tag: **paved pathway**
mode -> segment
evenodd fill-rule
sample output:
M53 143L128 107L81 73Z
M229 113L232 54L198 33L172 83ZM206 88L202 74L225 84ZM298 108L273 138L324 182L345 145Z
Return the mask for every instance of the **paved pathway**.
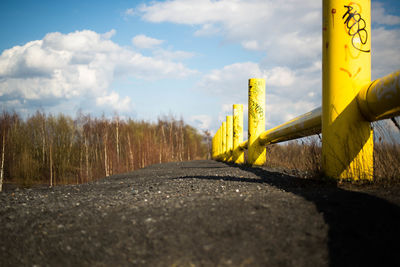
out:
M331 184L296 178L264 169L233 166L213 161L193 161L155 165L128 174L118 175L85 185L13 190L0 193L0 266L217 266L394 266L399 264L400 220L400 195L397 189L384 190L364 187L348 189Z

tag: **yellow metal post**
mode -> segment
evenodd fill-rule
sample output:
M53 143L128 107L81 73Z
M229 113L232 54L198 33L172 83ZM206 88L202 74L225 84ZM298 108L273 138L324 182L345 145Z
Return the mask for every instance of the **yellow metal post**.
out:
M216 142L216 135L214 135L212 139L212 152L211 156L212 154L212 159L215 160L216 158L216 147L217 149Z
M356 97L363 86L370 83L371 71L371 41L370 0L345 1L341 0L323 0L323 75L322 134L323 138L322 151L322 164L325 175L338 179L373 179L373 133L369 123L363 117L358 109Z
M213 144L213 159L216 160L220 160L218 159L219 155L220 144L219 139L219 133L220 129L218 129L214 136L212 146Z
M217 160L220 160L220 158L222 147L221 132L221 125L218 130L216 135L217 137Z
M213 140L214 138L213 143L213 158L214 160L218 160L218 129L215 134ZM214 148L215 145L215 150Z
M233 117L231 116L226 116L226 140L227 148L226 146L227 155L226 159L229 163L230 162L232 161L232 157L233 139Z
M241 104L234 104L233 107L233 155L232 159L234 163L239 164L243 164L244 162L244 151L239 147L240 145L243 141L243 105Z
M251 78L253 79L249 79L249 87L248 110L248 157L247 162L252 165L256 165L260 166L265 164L266 158L266 148L260 144L259 139L260 134L265 131L265 80L263 79Z
M223 145L222 130L222 123L219 129L219 152L218 157L219 155L219 160L221 161L223 160L222 155L223 157Z
M222 146L221 159L222 161L226 161L226 153L227 149L226 136L226 121L225 121L223 122L222 123L222 135L221 133L222 139Z
M222 124L221 123L220 130L220 151L219 155L220 161L223 161L224 159L223 160L224 146L223 129Z

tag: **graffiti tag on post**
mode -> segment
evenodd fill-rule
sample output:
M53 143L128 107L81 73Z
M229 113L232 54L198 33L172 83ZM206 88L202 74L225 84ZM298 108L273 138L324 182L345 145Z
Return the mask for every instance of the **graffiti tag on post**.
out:
M368 33L366 29L366 23L365 21L354 7L350 5L346 5L343 7L347 8L347 10L343 16L345 27L347 28L347 32L352 38L352 46L359 51L368 53L370 50L366 50L362 48L367 42L368 40Z
M264 111L263 109L259 104L252 100L249 100L249 112L250 116L254 119L256 125L258 125L258 122L263 118L262 116L264 115Z
M233 126L234 126L233 135L234 138L239 137L241 137L242 129L242 127L238 124L240 123L239 118L239 116L234 116L233 119L234 121Z

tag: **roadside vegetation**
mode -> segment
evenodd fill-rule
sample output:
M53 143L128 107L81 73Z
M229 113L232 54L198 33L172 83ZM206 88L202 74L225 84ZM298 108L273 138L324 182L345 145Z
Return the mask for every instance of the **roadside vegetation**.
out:
M399 117L392 120L387 120L380 122L374 123L373 126L375 130L374 149L375 179L379 182L390 183L400 183L400 134Z
M307 178L321 178L321 136L312 136L298 140L272 145L267 147L267 159L266 166L273 168L279 169L288 173ZM374 182L387 184L396 183L400 183L400 130L398 122L399 118L385 120L373 123L374 133Z
M188 125L182 120L177 120L171 116L159 118L157 123L153 123L129 119L122 119L117 116L111 119L90 117L90 115L80 114L75 119L61 114L56 116L38 112L34 115L24 119L16 113L3 112L0 116L0 174L5 183L14 183L24 186L30 186L36 184L47 184L51 186L59 184L74 184L83 183L114 174L132 171L156 163L175 161L182 161L205 158L208 152L207 138Z
M321 169L321 142L319 136L311 136L298 140L285 142L281 144L274 144L267 147L267 153L266 166L298 176L306 178L317 177L320 175Z

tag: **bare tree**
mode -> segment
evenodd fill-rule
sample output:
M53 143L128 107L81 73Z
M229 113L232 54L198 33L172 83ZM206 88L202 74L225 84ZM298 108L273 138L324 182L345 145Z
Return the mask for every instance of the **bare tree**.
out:
M201 142L204 136L197 133L195 129L187 125L181 120L177 121L171 116L162 118L157 124L141 121L137 122L129 119L125 121L118 118L108 119L104 117L92 120L89 115L81 115L74 120L64 115L53 116L38 112L24 121L17 114L11 115L7 113L0 117L0 179L14 181L26 185L33 183L45 183L51 186L61 183L79 183L111 175L117 172L126 171L144 167L150 164L175 160L195 159L206 155L205 142Z
M52 147L52 143L50 143L49 146L49 164L50 180L50 185L48 186L52 187L53 185L53 158Z
M105 176L108 177L109 175L109 167L108 163L107 146L108 136L107 132L105 132L104 137L104 160L105 172Z
M205 136L207 145L207 159L210 159L211 157L211 134L208 130L204 130L203 132Z
M5 150L5 138L6 132L4 127L3 131L2 140L2 149L1 158L0 175L0 192L2 191L3 181L4 172L4 168Z
M120 152L119 141L120 143L119 138L119 116L117 115L115 116L116 124L116 146L117 158L117 162L119 168L119 162Z

